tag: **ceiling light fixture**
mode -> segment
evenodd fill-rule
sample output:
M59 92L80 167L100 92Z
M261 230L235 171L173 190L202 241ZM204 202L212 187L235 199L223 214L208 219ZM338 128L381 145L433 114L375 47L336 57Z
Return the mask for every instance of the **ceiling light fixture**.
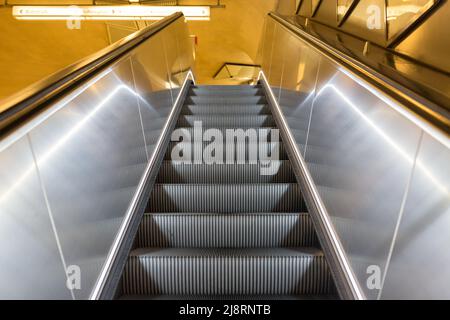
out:
M134 5L124 5L120 6L14 6L12 11L15 18L21 20L158 20L177 12L182 12L187 20L210 20L210 7L206 6L156 6Z

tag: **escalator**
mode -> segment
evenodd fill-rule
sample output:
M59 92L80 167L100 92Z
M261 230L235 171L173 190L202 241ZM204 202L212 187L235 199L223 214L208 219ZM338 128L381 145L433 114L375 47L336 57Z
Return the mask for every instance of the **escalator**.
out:
M190 89L175 128L192 138L195 125L201 125L204 131L214 127L226 141L223 152L219 150L223 140L219 142L216 152L221 152L223 159L215 159L214 163L201 162L203 149L210 143L196 140L170 142L149 201L146 212L140 225L134 247L129 256L122 277L122 298L129 299L279 299L321 299L337 297L332 278L304 203L286 151L276 135L268 137L276 126L262 88L258 86L194 86ZM279 148L276 170L270 175L261 175L265 168L259 157L251 158L252 147L275 152L275 148ZM258 146L252 146L250 139L226 139L228 129L234 133L236 129L260 132ZM171 160L173 155L188 150L199 150L183 162ZM179 143L185 144L178 150Z
M92 299L208 300L423 299L449 298L450 261L448 224L450 217L450 164L449 113L437 99L429 100L425 89L390 75L399 72L379 62L381 48L357 51L366 46L357 39L335 37L327 31L325 38L296 21L273 13L268 15L261 44L261 71L248 86L204 86L196 83L195 46L182 13L176 13L37 83L0 104L0 299ZM426 68L408 60L398 64L407 69ZM449 76L427 69L427 74L449 82ZM342 40L339 46L332 46L336 39ZM394 56L383 63L402 58Z

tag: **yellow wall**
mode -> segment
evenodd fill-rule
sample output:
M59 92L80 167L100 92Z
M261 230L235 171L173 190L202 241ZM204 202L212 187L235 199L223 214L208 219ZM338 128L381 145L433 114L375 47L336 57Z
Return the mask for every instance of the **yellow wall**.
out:
M39 21L20 21L13 18L11 14L11 8L0 8L0 100L84 57L97 51L108 45L106 26L104 22L82 22L80 30L71 30L66 26L66 22L56 21L45 22Z
M65 21L20 21L13 18L11 14L11 8L0 7L0 100L57 71L101 49L109 44L108 32L105 22L82 21L80 30L70 30L67 26ZM213 76L225 62L252 64L256 63L260 40L264 29L264 23L267 13L275 8L278 0L221 0L226 9L211 9L211 21L205 22L193 21L189 22L190 33L198 37L197 56L197 79L199 83L220 84L235 84L230 80L214 81ZM199 0L180 0L180 5L193 4L199 4ZM207 0L201 0L202 4L213 4L217 1ZM22 2L31 3L31 0L13 0L18 3ZM73 3L87 0L67 1ZM33 1L40 4L39 0ZM63 4L63 0L57 2Z
M249 64L254 64L256 60L262 34L264 30L264 23L267 13L276 7L277 0L222 0L221 3L226 5L226 9L211 9L211 22L191 21L189 23L190 32L198 37L197 54L197 62L196 69L198 82L204 84L233 84L232 81L214 80L213 76L225 62ZM183 1L184 4L189 1Z

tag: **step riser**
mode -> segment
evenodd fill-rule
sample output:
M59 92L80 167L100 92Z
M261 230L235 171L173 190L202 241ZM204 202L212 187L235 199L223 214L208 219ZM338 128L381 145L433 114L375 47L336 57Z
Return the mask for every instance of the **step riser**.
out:
M331 291L332 283L330 274L324 256L266 257L178 257L131 256L125 268L123 279L123 294L155 295L291 295L314 294L326 294Z
M198 85L192 87L193 90L197 90L209 92L216 92L220 91L233 92L239 91L256 90L262 90L262 86L258 85L241 85L237 86L219 85Z
M261 96L236 96L224 95L222 96L216 95L212 96L193 96L187 97L185 103L188 104L267 104L266 98Z
M240 144L235 144L232 153L229 157L231 159L235 162L239 161L242 164L249 163L250 161L267 160L267 157L278 149L278 156L274 153L274 160L287 160L288 158L286 150L284 148L283 144L279 143L259 144L246 144L238 143ZM190 159L192 162L196 159L200 159L202 163L209 159L207 164L214 164L210 163L215 159L210 159L210 152L206 149L210 142L199 143L197 144L178 142L170 142L165 156L165 160L171 160L175 161L182 160L189 160L188 153L190 152ZM228 163L228 154L227 149L228 145L225 144L221 147L223 158L216 157L219 161L221 158L223 163ZM260 151L264 151L261 158ZM204 154L207 158L203 159Z
M194 127L195 122L201 122L202 128L250 128L273 127L275 126L275 122L272 116L266 115L257 115L235 116L226 116L208 115L196 116L182 115L178 120L177 127Z
M281 213L276 215L268 214L231 214L227 215L213 214L195 214L189 215L165 213L161 214L145 214L139 229L136 241L136 247L185 248L263 248L316 246L318 242L316 238L312 223L308 214L285 214Z
M241 97L264 96L264 91L261 89L257 89L235 90L212 90L196 89L192 89L188 92L190 96L205 96L207 97L211 96L216 96Z
M215 114L217 118L220 115L237 115L235 114L244 115L270 115L270 107L263 105L255 105L251 106L243 105L197 105L186 105L182 110L181 115L192 115Z
M157 183L234 183L295 183L296 179L289 161L283 161L276 164L279 166L274 175L261 175L264 169L260 164L253 165L249 164L243 165L213 165L204 165L176 164L172 162L164 162L161 166L157 180Z
M297 184L237 185L169 185L171 184L163 185L157 184L154 188L148 205L147 212L217 213L245 213L252 212L256 213L263 212L305 212L306 209L301 197L299 188Z

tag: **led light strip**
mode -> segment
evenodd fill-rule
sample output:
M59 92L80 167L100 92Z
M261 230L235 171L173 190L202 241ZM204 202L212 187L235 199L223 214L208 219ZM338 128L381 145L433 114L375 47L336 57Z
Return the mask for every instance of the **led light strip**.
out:
M158 20L178 12L182 12L187 20L210 20L210 7L206 6L156 6L134 5L124 5L120 6L13 6L12 13L15 18L21 20Z

